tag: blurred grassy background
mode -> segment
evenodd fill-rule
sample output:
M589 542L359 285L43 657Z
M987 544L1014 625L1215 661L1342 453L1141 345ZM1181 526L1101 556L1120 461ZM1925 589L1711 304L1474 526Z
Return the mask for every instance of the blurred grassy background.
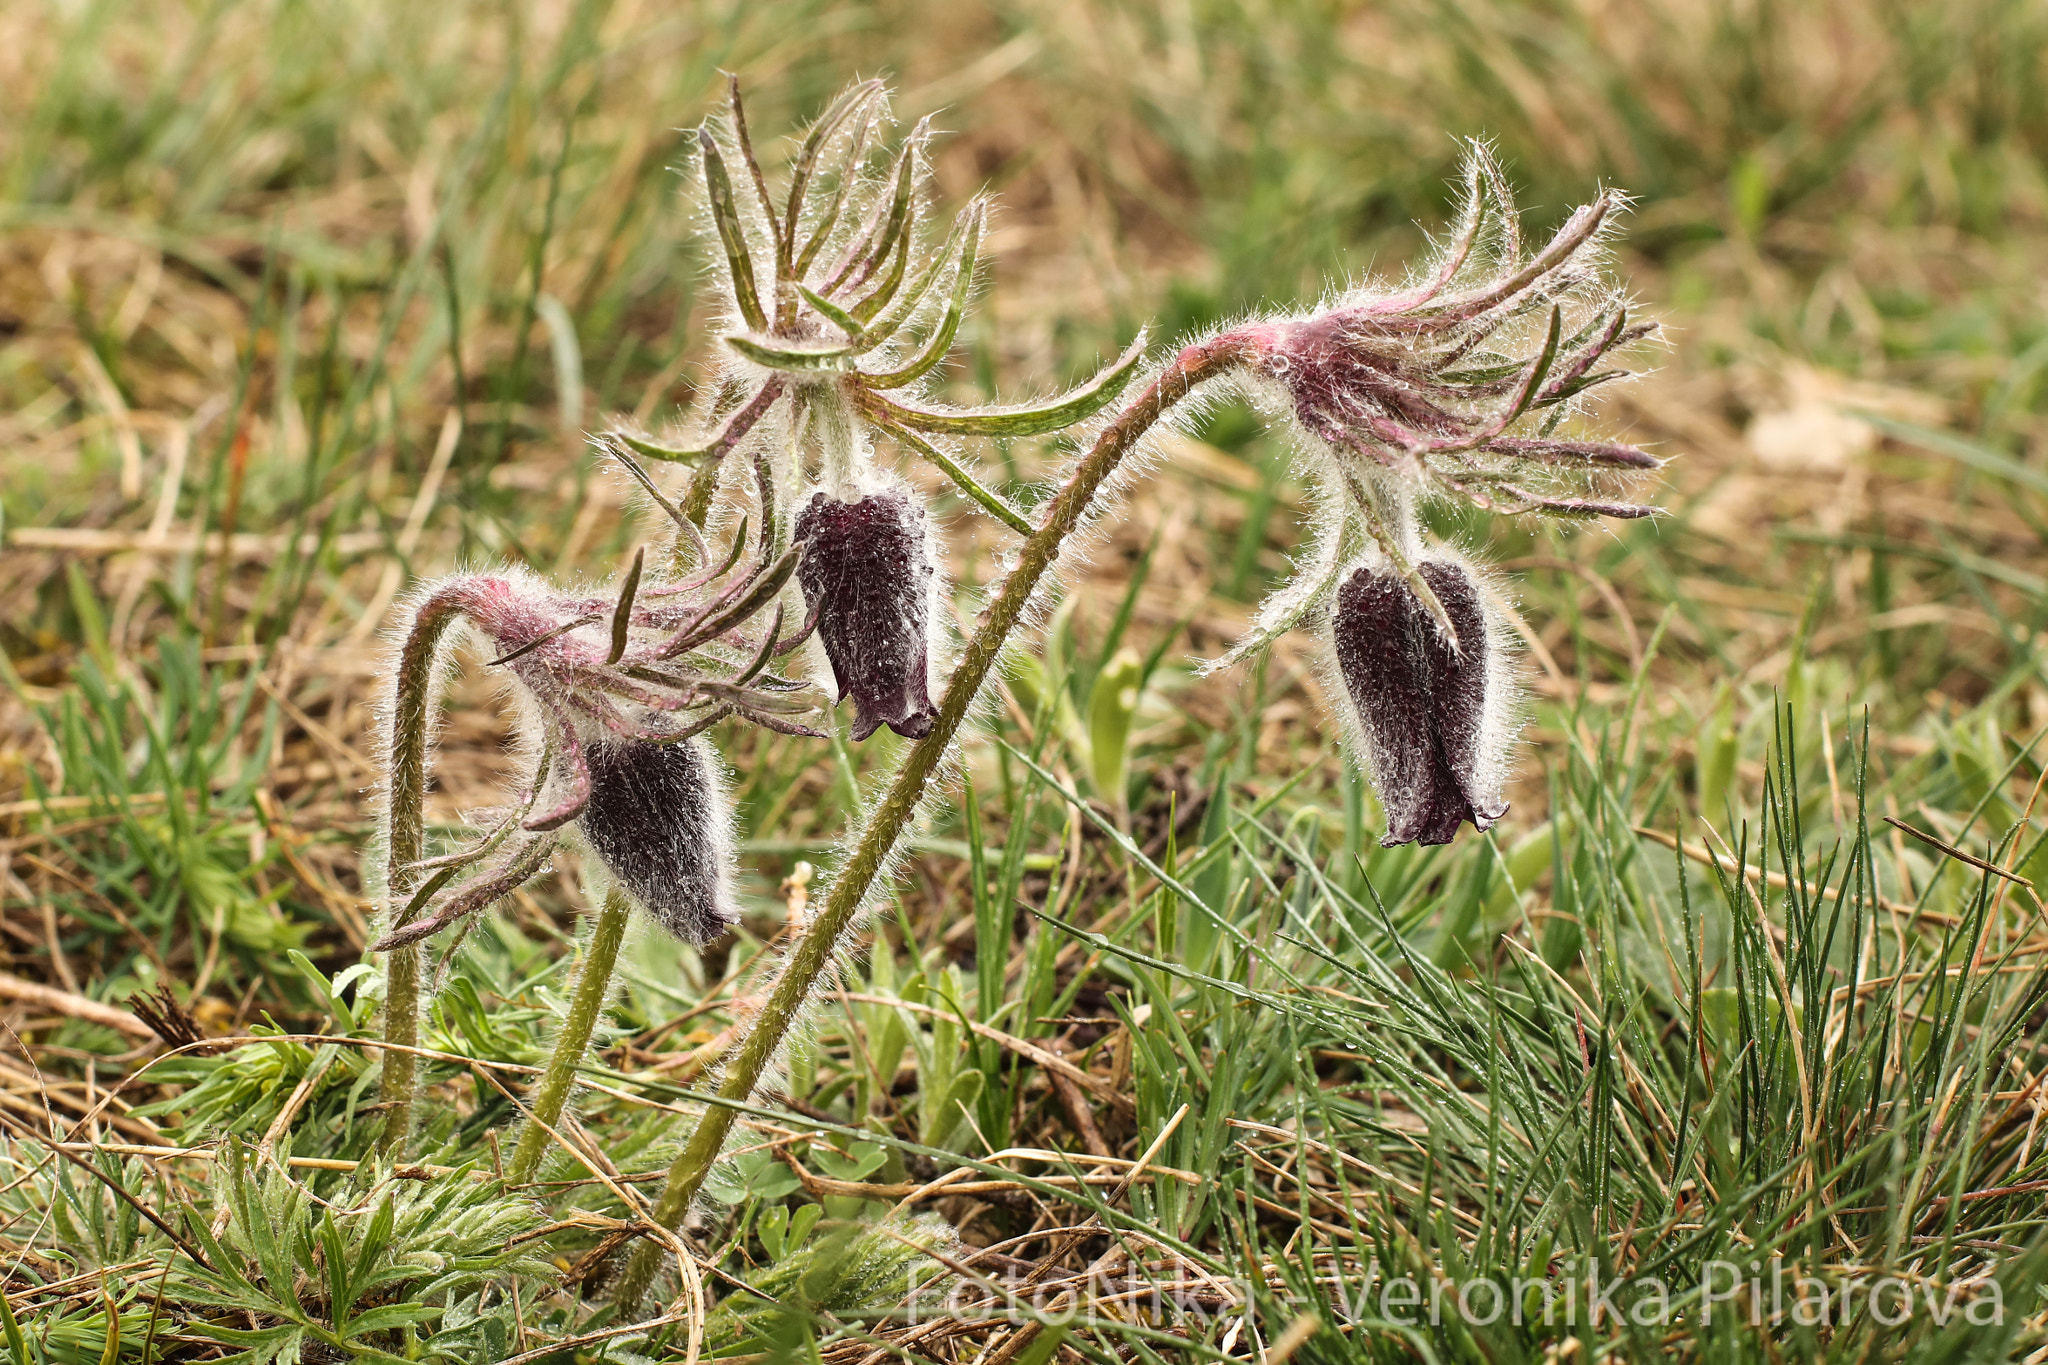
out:
M1220 651L1287 566L1302 490L1247 412L1216 410L1104 533L1040 664L1019 670L998 729L1029 749L1030 719L1058 721L1044 761L1077 790L1101 784L1088 698L1119 642L1164 653L1139 701L1120 792L1146 856L1206 846L1200 889L1262 942L1284 915L1361 925L1323 964L1329 1000L1381 993L1418 1017L1433 1009L1352 968L1418 942L1451 973L1532 945L1560 972L1648 1000L1638 1044L1656 1058L1686 1011L1649 942L1678 923L1667 859L1629 828L1732 829L1773 780L1793 848L1839 835L1856 801L1854 734L1869 720L1869 807L1975 849L2028 812L2048 708L2040 645L2048 609L2048 7L2037 0L1394 0L1369 6L1284 0L403 4L391 0L15 1L0 17L0 975L111 1001L167 980L207 1028L347 1014L287 956L301 946L330 973L357 957L382 631L413 580L496 558L602 578L642 534L623 489L593 468L581 434L622 413L657 428L690 399L705 355L691 212L670 165L728 69L743 75L763 153L855 74L888 76L907 115L943 108L936 172L946 198L999 190L990 291L951 380L966 397L1073 379L1152 319L1170 337L1403 264L1443 216L1462 137L1495 140L1541 229L1607 182L1637 196L1620 267L1668 335L1654 374L1606 400L1615 429L1671 458L1658 522L1567 532L1442 513L1439 530L1485 544L1520 589L1532 719L1502 834L1440 850L1374 850L1375 813L1327 737L1306 640L1288 639L1261 668L1196 683L1184 660ZM1152 943L1191 972L1231 973L1213 927L1129 904L1133 862L981 738L969 747L983 823L939 815L903 891L904 965L877 953L868 986L894 992L911 970L974 972L980 1015L1096 1048L1108 1020L1017 1019L1013 1002L1103 1016L1114 1002L1158 998L1149 1070L1122 1050L1111 1144L1135 1152L1188 1095L1205 1103L1203 1146L1164 1149L1184 1169L1239 1170L1225 1115L1269 1122L1340 1074L1364 1089L1356 1148L1430 1185L1416 1132L1460 1130L1464 1208L1492 1207L1486 1107L1430 1077L1492 1018L1474 988L1465 1032L1418 1030L1413 1074L1373 1075L1341 1030L1312 1058L1279 1015L1245 1023L1223 991L1089 956L1010 908L1017 899ZM862 1005L792 1089L883 1133L944 1140L959 1056L996 1075L995 1052L936 1023ZM820 746L727 730L748 841L749 952L781 928L791 864L827 845L886 738L842 765ZM578 893L567 868L470 945L438 1021L438 1045L515 1062L535 1057ZM644 947L607 1059L685 1082L727 1038L747 959ZM10 1005L51 1080L0 1065L0 1100L84 1114L102 1061L141 1040ZM186 1132L266 1124L315 1063L254 1049L188 1075ZM490 802L506 764L493 692L467 681L447 712L435 817ZM1975 915L1938 858L1893 832L1866 897L1933 906L1921 929ZM1900 1150L1961 1152L1955 1190L2040 1173L2031 1131L2014 1158L1936 1116ZM1639 1230L1612 1152L1587 1138L1601 1218L1652 1248L1688 1226L1681 1199ZM979 1120L1053 1144L1066 1124L1022 1069L982 1098ZM330 1155L355 1151L352 1054L300 1127ZM510 1110L480 1089L436 1133L468 1160ZM1748 1158L1769 1167L1793 1112L1785 1095L1743 1110ZM1577 1093L1584 1022L1538 1039L1558 1097ZM981 533L948 501L961 584L984 577ZM1973 1203L1984 1237L2040 1238L2032 1217ZM2015 895L1987 912L2019 943L2040 907ZM1672 1110L1702 1102L1687 1062L1662 1077ZM2034 1093L1988 1070L1967 1078L1986 1103ZM986 460L1028 477L1046 455L1022 442ZM132 1139L179 1133L138 1111L107 1119ZM613 1156L653 1163L636 1110ZM2025 1022L2034 985L2011 979L1998 1008ZM894 1076L915 1048L916 1128ZM1788 713L1803 753L1767 766ZM968 848L1000 843L995 893ZM1359 903L1368 874L1394 915L1372 920ZM1899 931L1894 980L1926 948ZM1184 1037L1174 1001L1211 1011ZM1800 943L1818 984L1831 948ZM2021 872L2048 877L2033 834Z
M1617 426L1675 459L1659 524L1579 534L1455 523L1523 574L1539 710L1528 771L1554 761L1573 706L1624 688L1668 606L1651 736L1683 776L1700 740L1740 737L1752 777L1772 690L1817 688L1837 730L1864 704L1903 756L1925 752L1927 723L1968 714L2017 736L2048 720L2035 643L2048 564L2042 492L2048 8L2021 0L1641 3L1392 0L1388 3L685 4L93 3L12 5L0 19L0 602L0 638L16 679L0 745L0 803L93 786L81 764L134 774L141 744L203 788L242 774L212 833L126 828L121 842L169 850L195 838L230 881L261 865L279 882L235 911L258 944L265 901L352 938L353 856L380 630L406 582L484 556L604 574L635 534L613 484L592 476L579 433L618 412L657 424L689 399L701 348L689 212L670 164L726 68L744 74L762 131L792 126L856 72L888 75L906 112L943 109L938 175L947 196L1001 191L992 294L956 383L983 392L1073 376L1152 318L1172 335L1402 263L1442 215L1460 137L1494 138L1542 225L1605 182L1637 195L1622 267L1670 337L1659 373L1611 402ZM1080 619L1106 616L1139 549L1161 536L1138 624L1149 638L1185 619L1193 648L1213 653L1285 565L1297 489L1246 413L1222 410L1121 524ZM1335 768L1297 651L1283 651L1261 715L1272 749ZM491 778L496 724L482 704L453 717L446 783ZM1229 724L1236 681L1176 696L1196 722ZM41 929L1 948L34 977L58 976ZM20 868L19 908L79 894L54 874ZM1157 763L1200 739L1166 717L1148 733ZM36 708L92 719L51 729Z
M1867 705L1893 758L1925 759L1949 725L2025 738L2048 719L2036 650L2045 573L2042 470L2048 15L2039 4L1428 4L612 5L124 4L14 5L0 21L0 457L5 469L0 631L14 675L0 792L18 819L38 794L151 793L16 863L6 956L26 976L118 994L167 970L222 1011L293 991L274 954L303 939L344 956L362 929L354 879L381 629L409 581L483 556L602 576L636 534L615 484L593 474L579 433L619 411L656 424L689 398L701 351L690 211L669 164L727 68L744 74L763 135L808 116L854 73L887 73L906 112L944 109L939 183L955 201L986 184L1003 194L991 295L957 384L981 393L1076 375L1153 317L1169 336L1402 263L1441 216L1461 136L1496 139L1541 226L1605 182L1638 195L1622 267L1670 333L1660 373L1612 401L1615 424L1675 460L1659 524L1577 534L1449 520L1523 574L1538 708L1527 773L1558 763L1583 712L1622 694L1669 607L1644 741L1710 818L1757 780L1772 694L1788 690L1840 732ZM1213 654L1285 565L1298 490L1247 414L1222 410L1120 524L1077 608L1077 632L1108 618L1143 547L1159 544L1136 618L1143 645L1186 620L1186 646ZM1283 650L1254 695L1239 676L1196 689L1169 666L1139 730L1139 781L1166 792L1212 736L1254 725L1260 768L1342 783L1301 649ZM790 854L834 833L833 767L745 737L740 762L751 832ZM479 802L501 766L497 720L481 690L451 717L443 813ZM1514 825L1541 823L1542 783L1523 782Z

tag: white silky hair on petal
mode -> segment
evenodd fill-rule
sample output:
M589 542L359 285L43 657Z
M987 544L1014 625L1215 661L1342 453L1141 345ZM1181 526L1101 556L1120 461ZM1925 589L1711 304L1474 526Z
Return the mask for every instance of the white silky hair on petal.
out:
M852 463L843 482L805 489L796 496L792 518L819 492L842 503L854 503L879 494L899 494L919 516L924 554L929 570L923 604L923 637L925 644L927 695L936 698L945 686L959 644L949 609L951 587L936 517L921 492L900 475L869 461ZM802 648L811 675L833 695L835 706L844 701L820 633L815 631ZM799 612L809 610L794 575L791 580Z
M1477 584L1487 635L1487 671L1478 750L1481 760L1478 771L1482 785L1497 797L1503 793L1512 774L1512 757L1526 721L1524 702L1526 686L1522 641L1508 624L1504 613L1513 606L1513 597L1504 579L1492 566L1461 553L1456 547L1444 546L1436 556L1463 568Z
M1475 588L1485 633L1484 672L1471 784L1476 807L1495 809L1502 807L1515 744L1522 726L1522 680L1517 639L1504 622L1502 605L1507 599L1495 573L1456 547L1442 544L1430 546L1410 562L1417 568L1432 564L1452 566L1469 577ZM1326 612L1317 624L1318 645L1314 667L1328 712L1337 723L1341 743L1362 774L1372 783L1385 818L1395 804L1386 787L1391 761L1353 695L1340 666L1335 612ZM1368 543L1357 556L1344 560L1339 575L1340 581L1361 570L1396 577L1400 570L1382 549Z
M591 802L578 822L584 839L598 855L619 887L677 938L702 947L738 918L735 841L728 772L717 750L701 737L664 745L641 740L599 739L589 749L594 782Z
M1365 778L1381 808L1383 822L1388 805L1381 793L1380 773L1384 771L1371 736L1340 668L1335 630L1335 612L1323 611L1312 621L1317 643L1313 658L1313 669L1328 717L1336 723L1341 750L1351 758L1354 769ZM1391 572L1391 562L1376 546L1366 545L1356 555L1340 562L1338 578L1363 567L1378 572Z

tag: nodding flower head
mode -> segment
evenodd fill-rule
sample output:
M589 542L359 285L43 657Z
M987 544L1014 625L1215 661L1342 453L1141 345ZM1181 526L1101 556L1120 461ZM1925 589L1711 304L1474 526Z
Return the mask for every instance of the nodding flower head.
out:
M642 587L643 556L636 556L613 597L560 593L526 574L458 575L423 594L414 610L415 626L459 618L495 649L491 665L505 670L529 703L536 765L515 809L470 848L406 868L409 878L430 873L375 949L382 951L421 939L504 896L544 866L560 830L573 825L621 887L680 938L703 944L736 918L731 891L729 816L719 760L699 735L729 715L786 733L819 736L797 719L817 709L803 683L777 676L770 663L802 642L803 631L784 637L779 597L796 570L799 550L776 551L766 533L750 562L735 572L742 547L737 541L721 567L703 543L697 573ZM457 884L428 908L458 872L490 861Z
M711 941L739 919L732 884L733 855L729 812L720 762L702 738L671 742L604 738L589 749L590 798L578 822L586 840L616 882L679 939L701 945Z
M1466 169L1466 201L1451 241L1427 275L1399 291L1355 290L1306 318L1250 323L1235 333L1246 344L1254 386L1275 394L1286 414L1327 454L1339 483L1369 484L1391 476L1494 512L1631 518L1650 515L1650 508L1586 493L1601 473L1651 470L1661 462L1633 446L1557 437L1556 430L1587 391L1624 373L1596 368L1607 355L1654 334L1655 324L1630 321L1626 297L1604 277L1605 239L1626 198L1612 190L1581 208L1536 253L1525 253L1512 199L1490 155L1475 147Z
M1144 358L1144 337L1083 385L1062 394L1018 404L963 407L937 402L932 392L972 303L990 208L980 197L965 204L942 234L929 222L928 119L889 150L890 104L880 81L850 86L812 125L791 159L784 189L774 193L754 151L736 81L730 86L726 110L697 130L696 157L723 316L723 374L689 436L673 443L620 431L611 438L648 457L697 465L690 498L708 497L729 454L754 449L757 477L772 483L781 506L798 507L820 486L838 503L867 507L870 490L887 482L872 465L878 438L945 474L977 506L1022 535L1033 531L1031 519L975 477L958 447L963 438L1047 436L1093 417L1127 388ZM876 718L912 735L925 704L920 696L884 705L846 672L855 649L822 625L841 685L862 703L864 734ZM819 523L828 540L842 533Z
M1414 570L1437 604L1437 613L1427 607L1408 577L1383 562L1357 564L1339 582L1330 619L1339 700L1380 796L1389 823L1383 845L1448 843L1464 821L1484 832L1507 811L1501 795L1505 750L1510 735L1511 685L1493 641L1488 612L1473 576L1463 565L1447 560L1424 560ZM1438 622L1438 611L1453 624L1449 632Z
M908 489L898 485L849 500L816 491L797 518L793 535L806 549L797 575L842 699L851 696L857 709L851 737L862 740L883 724L909 739L929 734L936 714L928 694L934 570L927 544L924 512Z
M1498 794L1509 687L1476 582L1448 551L1425 548L1416 508L1422 497L1453 498L1494 513L1580 518L1650 516L1652 508L1613 497L1608 482L1661 465L1647 452L1560 428L1596 386L1623 376L1602 361L1654 333L1656 324L1631 321L1626 297L1605 275L1605 240L1626 200L1614 191L1579 209L1534 253L1524 248L1511 195L1486 149L1474 146L1465 171L1465 199L1456 227L1431 267L1400 289L1352 289L1308 316L1250 321L1222 335L1238 349L1242 385L1296 435L1322 499L1311 556L1294 578L1262 606L1252 631L1212 668L1224 667L1318 614L1329 626L1346 706L1389 811L1387 842L1444 842L1464 820L1483 830L1506 809Z

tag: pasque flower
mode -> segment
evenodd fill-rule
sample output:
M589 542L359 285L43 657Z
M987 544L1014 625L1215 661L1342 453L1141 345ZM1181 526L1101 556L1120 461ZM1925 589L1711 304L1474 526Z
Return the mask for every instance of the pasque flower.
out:
M585 838L612 877L677 938L702 946L739 920L732 886L732 837L721 767L709 744L700 738L673 742L628 739L598 742L589 752L591 796L578 821Z
M920 495L875 467L878 439L941 470L978 507L1021 535L1033 531L1032 520L973 475L956 444L961 437L1045 436L1092 416L1126 388L1143 356L1143 337L1087 383L1047 401L958 408L933 401L929 394L970 305L989 211L984 199L971 200L937 240L926 224L928 121L919 121L892 154L882 154L891 114L880 82L852 86L812 127L795 156L783 197L774 198L755 156L735 81L723 114L697 130L696 155L726 320L724 369L694 438L671 443L624 431L613 437L646 457L695 465L685 512L701 510L736 454L751 452L755 479L781 505L800 509L791 534L806 550L798 578L841 698L855 702L854 739L863 739L883 725L914 739L930 729L937 570Z
M615 598L562 593L523 573L459 575L425 591L416 604L409 640L435 638L456 619L481 636L524 699L535 766L515 808L471 848L403 868L408 882L430 872L373 949L385 951L419 940L502 897L539 871L554 849L558 831L573 825L618 884L677 937L702 945L737 918L731 891L731 841L721 764L701 734L729 715L787 733L819 735L796 719L817 709L801 682L776 675L769 664L801 643L804 631L784 637L778 596L796 569L799 550L775 551L765 534L748 564L735 571L743 548L737 539L721 565L689 520L661 499L697 546L701 567L692 574L642 587L644 551L623 575ZM399 668L432 667L407 653ZM484 866L445 891L458 872Z
M797 518L794 535L805 551L797 574L842 699L851 696L857 708L851 738L863 740L883 723L904 737L919 738L929 733L935 713L929 697L929 647L935 571L926 541L926 516L909 489L895 485L846 501L822 490L814 493Z
M1448 841L1462 821L1484 830L1505 810L1500 785L1514 689L1487 597L1462 558L1446 547L1425 548L1415 508L1421 498L1453 498L1494 513L1583 519L1644 517L1652 510L1614 495L1606 485L1661 464L1646 451L1564 429L1589 390L1624 374L1602 360L1654 333L1654 324L1631 321L1626 296L1606 278L1604 241L1626 200L1612 191L1576 211L1540 249L1525 250L1511 196L1489 153L1475 145L1468 159L1460 219L1432 265L1402 287L1351 289L1308 315L1254 320L1224 333L1242 349L1241 386L1295 436L1322 499L1312 552L1292 580L1262 606L1253 630L1214 667L1232 662L1314 615L1323 616L1340 685L1332 689L1388 814L1387 843Z
M1477 583L1465 566L1447 559L1429 559L1414 566L1455 628L1446 633L1402 575L1384 561L1351 567L1339 583L1330 613L1339 702L1377 781L1389 824L1383 843L1447 844L1464 821L1484 832L1507 811L1501 792L1504 752L1511 728L1507 704L1510 693Z
M885 724L916 735L848 840L832 881L723 1072L720 1095L677 1156L650 1219L676 1228L717 1160L733 1123L842 954L930 794L954 760L960 732L1013 636L1028 622L1071 537L1097 514L1157 425L1202 391L1233 382L1263 403L1301 447L1321 493L1313 554L1297 580L1265 607L1242 654L1319 609L1330 653L1330 689L1389 810L1389 841L1448 840L1465 821L1484 827L1504 812L1499 785L1514 706L1493 593L1457 552L1424 542L1415 508L1420 497L1458 498L1494 513L1641 516L1606 483L1657 461L1566 425L1584 392L1612 376L1601 359L1648 334L1603 275L1602 241L1623 201L1604 194L1532 254L1524 250L1502 180L1484 153L1474 152L1460 224L1432 269L1399 290L1353 289L1308 316L1261 318L1188 343L1121 400L1140 362L1141 342L1079 390L1040 403L968 410L939 405L929 388L951 348L970 296L988 209L972 200L935 251L921 224L922 123L892 156L869 165L888 116L879 85L861 84L839 99L812 128L791 160L786 192L776 200L753 156L738 98L698 135L701 174L725 297L727 366L692 438L672 443L622 436L645 454L696 465L684 511L700 509L748 453L761 504L799 509L791 534L804 556L797 582L840 694L855 700L857 734ZM928 519L914 498L873 466L878 443L933 464L984 510L1021 536L931 708L935 556L918 554ZM1117 411L1087 435L1048 498L1028 515L979 483L951 443L963 436L1045 436L1089 419L1116 398ZM663 1252L644 1240L619 1283L621 1311L642 1299Z

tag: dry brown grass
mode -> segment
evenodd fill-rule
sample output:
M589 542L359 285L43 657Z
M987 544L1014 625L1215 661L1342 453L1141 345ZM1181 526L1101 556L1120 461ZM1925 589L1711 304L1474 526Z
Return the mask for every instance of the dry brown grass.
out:
M1706 7L1582 5L1554 23L1504 6L1388 7L1335 22L1254 3L1218 15L1066 0L1004 10L894 4L865 10L617 4L581 37L575 7L358 7L314 14L232 6L212 28L168 5L137 6L91 36L32 7L0 20L0 157L25 195L0 213L0 457L8 469L0 596L18 693L0 699L0 804L25 834L29 771L63 787L28 705L55 701L89 647L68 586L75 572L106 606L112 667L131 671L175 621L151 584L177 583L216 662L257 664L284 708L265 783L281 826L310 840L300 900L336 911L328 947L344 949L355 884L346 846L317 836L362 827L383 629L408 578L521 547L541 568L605 570L634 534L619 487L591 473L580 435L598 400L649 422L687 400L696 351L686 213L664 166L722 63L747 74L762 128L778 127L854 69L891 71L909 109L951 105L937 175L949 198L990 182L1004 193L991 302L965 383L1012 386L1072 369L1179 294L1226 313L1253 291L1394 260L1418 241L1406 217L1430 214L1456 133L1494 132L1538 189L1566 192L1607 178L1645 190L1626 272L1670 331L1660 371L1613 402L1630 436L1672 457L1664 521L1635 540L1501 529L1496 549L1526 577L1532 687L1544 702L1528 772L1554 761L1576 702L1616 700L1671 606L1651 693L1655 740L1682 770L1697 732L1729 698L1748 715L1800 665L1837 707L1875 703L1907 752L1922 708L1969 708L2002 682L2014 735L2048 720L2040 680L2008 676L2032 642L2030 592L1943 564L1961 550L2029 579L2048 574L2031 495L1858 428L1843 408L1986 435L2025 462L2044 434L2032 400L1997 408L2042 299L2038 100L2007 72L2013 53L1970 53L1915 103L1894 98L1932 59L1852 0L1715 26ZM1130 563L1160 546L1137 624L1148 635L1186 621L1191 648L1212 653L1238 630L1248 603L1217 595L1260 489L1269 488L1249 592L1293 544L1296 489L1264 472L1273 449L1257 441L1230 452L1191 443L1105 535L1081 592L1083 624L1106 619ZM526 290L570 114L574 130L537 284L599 330L584 338L587 409L570 424ZM1302 646L1275 655L1260 726L1275 771L1332 764ZM441 814L484 803L506 763L487 688L463 693L443 746ZM45 980L54 971L38 912L51 878L19 840L0 967ZM1165 693L1147 735L1162 753L1237 714L1239 681ZM295 528L330 519L340 545L299 588L288 629L250 614L275 605ZM421 251L444 213L462 313L460 353L447 344L438 250ZM382 360L387 369L352 410L333 395ZM336 380L323 404L312 368L329 336ZM459 410L469 423L435 474L443 425ZM1997 232L1978 224L1989 178L2000 190ZM311 500L295 484L316 454L328 472ZM1858 540L1843 548L1784 539L1784 531ZM2011 103L1994 139L1970 122ZM1697 52L1731 54L1727 71L1697 70ZM1963 19L1935 35L1968 47ZM1517 808L1539 819L1537 782Z

